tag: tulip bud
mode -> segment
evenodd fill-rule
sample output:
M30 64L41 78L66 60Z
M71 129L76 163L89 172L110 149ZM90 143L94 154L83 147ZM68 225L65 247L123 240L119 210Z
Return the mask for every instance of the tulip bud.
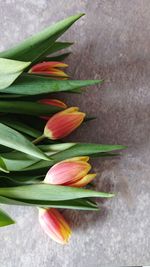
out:
M67 244L69 240L71 235L71 231L70 227L60 212L53 208L46 209L42 208L39 208L39 221L41 226L47 235L49 236L55 241L61 244Z
M77 157L65 160L60 162L56 164L52 167L50 169L47 173L45 179L44 178L44 183L50 184L61 185L72 186L77 187L81 187L86 185L94 179L96 175L94 174L88 174L91 168L91 165L87 162L89 159L89 157L85 157L87 156L83 157Z
M83 121L85 116L85 113L79 112L77 107L72 107L60 112L59 112L51 117L48 121L45 127L44 132L45 137L55 140L60 139L65 137L75 130L76 128L80 126L80 125Z
M59 100L55 99L40 99L38 102L43 104L50 105L58 107L61 107L65 109L66 107L67 109L67 105L63 102Z
M67 105L63 102L59 100L55 99L40 99L38 102L43 104L50 105L63 108L64 109L68 108L67 107ZM46 119L44 120L49 120L50 116L41 116L41 118Z
M68 67L68 65L64 63L60 62L56 62L50 61L49 62L45 62L39 63L33 66L29 71L29 73L43 75L47 75L53 77L57 77L68 78L68 75L63 71L57 68L61 67L60 68L64 67Z

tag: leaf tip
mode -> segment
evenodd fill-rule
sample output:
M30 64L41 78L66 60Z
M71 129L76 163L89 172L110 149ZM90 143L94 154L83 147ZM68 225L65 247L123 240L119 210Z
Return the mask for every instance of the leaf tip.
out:
M97 80L95 80L95 82L96 84L101 83L105 82L104 81L104 79L99 80L101 79Z
M86 15L85 13L80 13L76 15L79 17L79 18Z
M121 150L129 148L127 147L129 146L122 145L118 145L118 149L122 149Z

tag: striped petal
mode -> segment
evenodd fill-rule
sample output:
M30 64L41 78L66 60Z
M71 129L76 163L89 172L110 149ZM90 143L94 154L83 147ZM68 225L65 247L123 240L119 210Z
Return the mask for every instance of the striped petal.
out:
M93 181L93 180L96 176L96 174L87 174L87 175L83 177L83 178L71 183L66 184L69 186L76 187L83 187L87 185L88 184Z
M74 161L68 160L67 162L63 161L56 164L48 171L44 180L44 183L53 184L64 184L73 182L77 181L83 177L88 173L91 168L91 165L88 163L84 161Z
M68 78L68 76L63 70L57 69L59 68L63 68L68 67L68 65L64 63L60 62L56 62L48 61L50 62L45 62L39 63L33 66L29 71L29 73L43 75L48 75L54 77L62 77L64 80L64 78Z
M85 113L79 112L78 109L73 107L60 112L51 117L48 121L46 125L44 130L44 134L46 137L51 139L54 140L60 139L65 137L75 130L76 128L80 126L80 125L83 121L85 116Z
M71 231L70 227L64 218L57 210L53 208L47 209L39 208L39 221L41 226L47 235L49 236L55 241L61 244L67 244L69 240L71 235Z

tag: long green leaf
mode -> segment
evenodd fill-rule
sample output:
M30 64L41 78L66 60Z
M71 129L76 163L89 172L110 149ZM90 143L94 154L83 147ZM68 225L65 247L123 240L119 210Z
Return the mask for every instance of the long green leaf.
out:
M103 82L100 80L53 80L49 78L36 75L26 74L24 74L19 77L12 85L4 90L0 91L3 93L21 94L24 95L34 95L50 93L54 92L69 91L96 84Z
M6 226L12 224L16 223L15 222L8 214L1 209L0 210L0 227Z
M73 45L73 43L67 42L55 42L48 50L47 48L46 55L50 55L51 54L59 51L66 48L71 47L69 46ZM30 65L32 65L36 63L37 62L42 61L40 62L45 61L49 61L50 59L50 57L42 56L41 56L36 60L35 60L33 64ZM62 61L62 58L60 58L59 57L60 56L56 56L56 59L54 57L54 61L59 61L59 60ZM64 58L66 57L65 55ZM59 58L58 59L57 58L57 57Z
M41 175L36 174L32 174L32 176L28 175L29 174L22 176L18 173L16 175L15 171L13 174L12 172L8 174L1 173L3 174L0 173L0 187L10 187L10 186L12 187L22 185L32 184L36 184L42 181L43 181L43 180L45 176L45 174Z
M34 172L36 169L39 173L40 170L46 169L46 170L58 162L65 159L74 157L79 156L87 155L93 157L103 157L107 156L111 156L109 152L117 150L120 150L125 148L125 146L117 145L107 145L93 144L89 144L77 143L79 144L71 143L61 143L63 144L49 145L43 145L38 147L44 152L48 153L51 159L52 160L48 162L37 159L25 154L17 152L14 152L2 153L1 156L6 166L9 171L20 171L25 172L30 171L30 170ZM105 156L104 154L105 152L106 154Z
M47 156L38 148L21 134L20 133L5 125L1 123L0 124L0 144L14 149L28 154L41 159L48 160Z
M18 171L23 170L28 167L32 165L40 160L27 154L21 153L17 151L15 151L13 152L3 153L1 156L2 159L7 167L8 170L11 171ZM50 165L49 163L48 165Z
M101 153L114 151L121 150L126 148L126 146L120 145L108 145L102 144L82 143L78 143L73 146L52 156L52 160L57 161L63 160L67 158L86 155L95 155Z
M50 185L44 184L40 183L42 184L31 185L21 186L14 187L0 188L0 195L5 197L18 199L37 200L54 201L58 201L76 199L92 197L110 198L114 196L114 194L102 192L99 192L91 190L72 187L66 186Z
M49 52L49 48L53 45L57 38L61 36L74 22L80 18L84 14L77 14L79 15L72 16L57 23L47 28L41 32L27 39L21 43L15 46L15 47L8 50L0 53L0 57L4 57L6 58L22 60L31 61L37 60L40 56L45 55Z
M53 114L57 112L62 110L62 108L51 105L47 105L40 103L25 101L0 101L0 112L8 113L13 114L23 114L39 116L40 115L48 115Z
M4 89L11 85L23 71L26 67L30 65L31 62L25 62L13 60L6 59L4 58L0 58L0 90Z
M42 168L48 168L58 162L69 158L80 156L94 156L98 155L98 157L100 157L100 153L109 152L117 150L125 149L127 147L120 145L112 145L94 144L79 143L63 151L57 153L52 156L51 157L51 162L38 161L38 162L24 169L23 171L34 170L38 170ZM5 162L6 166L8 165ZM4 158L3 160L5 161ZM7 168L9 169L8 166ZM103 157L103 154L102 155Z
M60 56L59 55L53 58L49 57L46 57L46 55L50 55L51 54L59 51L66 48L71 47L69 46L73 45L73 43L65 42L55 42L48 50L47 48L46 54L45 56L41 55L43 56L38 57L38 59L34 61L31 65L31 66L39 62L40 60L40 62L47 61L61 61L65 59L70 53L62 54L64 55Z
M10 118L8 115L4 117L1 117L1 123L2 123L18 131L30 136L34 138L36 138L42 135L42 132L38 131L40 130L35 129L32 127L24 123L19 121L13 117L11 116Z
M65 53L51 57L53 56L48 57L50 56L46 57L43 57L41 61L62 61L68 57L71 53L72 52L67 52L69 53Z
M39 159L35 158L30 155L25 154L17 151L13 151L11 152L1 153L1 157L3 160L9 171L19 171L28 167L39 161ZM74 143L64 143L57 145L58 144L52 145L42 145L38 146L43 152L48 153L49 156L60 151L62 151L71 147L74 146ZM51 163L49 162L48 166L51 166Z
M79 199L60 201L53 201L31 200L19 200L19 201L16 199L8 198L0 196L0 203L5 204L14 205L29 206L48 207L68 209L86 210L92 210L94 211L99 210L99 209L96 203L88 199Z
M47 54L51 54L59 51L63 49L65 49L71 46L72 44L73 46L73 42L56 42L47 50Z

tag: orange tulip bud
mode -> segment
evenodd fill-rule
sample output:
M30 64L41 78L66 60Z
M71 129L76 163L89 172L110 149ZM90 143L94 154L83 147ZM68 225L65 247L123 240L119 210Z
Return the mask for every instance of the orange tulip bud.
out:
M85 157L87 156L83 157L77 157L65 160L60 162L56 164L48 171L44 180L44 183L51 184L62 185L78 187L81 187L86 185L94 179L96 175L94 174L88 174L91 168L91 165L87 162L89 159L89 157Z
M68 67L68 65L64 63L60 62L56 62L50 61L49 62L45 62L39 63L33 66L29 71L29 73L43 75L47 75L53 77L57 77L68 78L68 75L63 71L57 68Z
M55 99L41 99L37 102L44 104L55 106L65 108L63 109L67 108L67 105L63 102L59 100Z
M53 208L46 209L42 208L39 208L39 221L41 226L47 235L49 236L55 241L61 244L67 244L69 240L71 235L71 231L70 227L64 218L59 211Z
M76 128L80 126L80 125L83 121L85 116L85 113L79 112L77 107L72 107L60 112L59 112L51 117L48 121L45 127L44 132L45 137L55 140L60 139L65 137L75 130Z

